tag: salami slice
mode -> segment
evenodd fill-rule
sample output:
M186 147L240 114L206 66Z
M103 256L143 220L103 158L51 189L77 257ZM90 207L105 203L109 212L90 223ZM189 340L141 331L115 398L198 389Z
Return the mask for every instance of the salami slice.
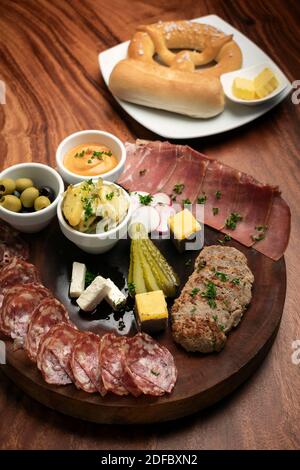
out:
M39 275L37 269L34 265L23 260L15 256L10 263L1 270L0 277L0 293L2 293L4 289L13 286L17 284L26 284L31 283L40 282Z
M177 371L173 357L166 347L160 345L156 342L148 335L144 333L139 333L128 340L129 347L126 355L125 362L126 372L136 385L143 393L155 396L159 396L172 391L176 382L177 376Z
M50 384L61 385L71 384L74 379L71 369L70 363L73 347L80 334L78 330L74 327L66 323L62 323L52 327L44 337L40 343L38 355L37 364L46 382Z
M13 238L18 237L19 233L18 231L4 221L2 220L0 220L0 241L3 242L10 242Z
M125 356L127 352L127 338L108 333L102 337L100 349L100 354L101 374L104 386L107 391L110 391L118 395L129 395L129 390L125 387L124 375L125 371L124 368ZM136 391L137 395L139 392L137 389Z
M37 356L39 345L43 337L49 330L53 326L59 323L69 321L69 316L67 311L63 304L56 299L52 298L44 298L37 306L32 314L26 337L25 339L24 348L31 360L35 362Z
M32 284L18 285L4 291L4 296L1 308L1 329L3 333L17 340L21 345L24 340L28 330L29 323L34 311L35 307L40 303L43 298L52 296L51 292L41 284L31 283Z
M103 385L99 358L100 348L100 337L93 333L89 333L85 332L80 335L74 345L71 360L71 367L75 381L76 387L90 393L101 392L99 393L103 396L107 393Z

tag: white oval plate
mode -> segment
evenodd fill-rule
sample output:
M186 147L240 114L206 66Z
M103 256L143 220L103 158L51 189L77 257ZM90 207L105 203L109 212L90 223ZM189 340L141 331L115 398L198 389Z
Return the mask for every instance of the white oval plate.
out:
M282 101L290 92L292 88L291 84L285 76L288 84L284 91L278 95L272 100L255 107L243 106L228 100L223 113L213 118L207 119L196 119L170 112L155 109L129 103L115 98L122 108L133 118L142 125L157 134L169 139L186 139L204 137L221 133L240 127L256 119L271 109ZM211 25L221 30L225 33L234 35L234 40L240 45L243 55L243 67L246 68L260 63L269 62L272 66L277 67L275 63L257 46L245 36L236 29L216 15L210 15L204 17L198 18L193 21ZM110 75L115 65L121 60L126 58L129 41L118 45L99 54L99 65L106 85L108 85Z
M254 106L261 105L268 102L272 100L282 92L289 84L289 82L281 70L270 61L269 61L246 68L240 69L236 71L227 73L221 75L220 79L224 90L225 95L231 100L236 103L249 106ZM233 80L237 77L239 77L253 80L264 68L270 68L278 80L279 84L278 86L272 93L265 97L260 99L246 100L235 97L232 91Z

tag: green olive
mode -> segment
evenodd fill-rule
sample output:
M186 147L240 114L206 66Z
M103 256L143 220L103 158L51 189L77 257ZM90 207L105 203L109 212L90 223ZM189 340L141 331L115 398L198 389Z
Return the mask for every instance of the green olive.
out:
M6 195L1 198L0 203L5 209L15 212L20 212L22 206L21 202L19 198L13 195Z
M20 178L16 180L15 185L16 183L16 188L15 188L18 192L22 192L26 189L34 186L34 184L32 180L28 178Z
M33 207L35 199L39 196L39 191L37 188L33 187L28 187L30 188L26 188L21 194L20 198L22 203L25 208L28 208Z
M51 204L51 202L48 197L44 196L40 196L36 198L34 202L34 207L35 211L38 211L43 209L47 207Z
M14 180L6 178L0 180L0 193L2 193L4 195L11 194L15 191L16 185Z

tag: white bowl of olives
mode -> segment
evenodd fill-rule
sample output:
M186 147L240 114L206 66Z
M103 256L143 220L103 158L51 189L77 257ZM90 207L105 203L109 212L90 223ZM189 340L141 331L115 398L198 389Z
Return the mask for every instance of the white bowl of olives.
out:
M11 166L0 173L0 218L4 220L19 231L29 233L38 232L46 227L56 214L56 210L59 198L64 191L64 183L58 172L46 165L38 163L22 163Z

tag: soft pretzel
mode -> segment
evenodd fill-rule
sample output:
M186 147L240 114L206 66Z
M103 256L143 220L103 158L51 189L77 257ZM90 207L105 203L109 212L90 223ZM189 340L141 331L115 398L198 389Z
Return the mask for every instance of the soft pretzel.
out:
M242 54L238 45L232 39L232 35L226 35L212 26L186 21L160 22L151 25L139 26L130 43L128 50L128 58L119 62L113 70L110 77L109 86L113 94L126 101L147 106L179 113L193 117L208 118L216 115L224 110L224 95L220 79L220 75L240 68L242 64Z

